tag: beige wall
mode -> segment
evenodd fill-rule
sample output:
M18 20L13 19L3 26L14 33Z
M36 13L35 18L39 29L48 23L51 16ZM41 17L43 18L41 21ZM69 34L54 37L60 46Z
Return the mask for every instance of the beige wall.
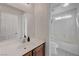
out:
M35 24L34 13L29 14L31 13L29 13L25 15L27 15L27 35L31 37L29 38L34 38L35 36Z
M46 40L48 37L48 4L35 4L35 10L34 8L35 18L35 34L36 38L42 39Z
M37 38L45 40L48 38L48 4L43 4L37 3L39 4L34 4L34 9L31 9L34 11L31 13L27 13L27 17L28 21L26 22L28 22L27 29L28 36L30 36L32 38Z

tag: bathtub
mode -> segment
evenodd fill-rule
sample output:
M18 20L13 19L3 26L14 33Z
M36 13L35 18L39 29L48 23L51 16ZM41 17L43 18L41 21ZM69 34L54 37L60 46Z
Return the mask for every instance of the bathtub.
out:
M51 47L51 53L50 51L51 55L52 55L55 56L53 55L60 56L78 56L79 54L79 45L75 43L75 44L62 41L59 41L51 40L50 46L51 44L50 49ZM53 52L54 49L54 54Z

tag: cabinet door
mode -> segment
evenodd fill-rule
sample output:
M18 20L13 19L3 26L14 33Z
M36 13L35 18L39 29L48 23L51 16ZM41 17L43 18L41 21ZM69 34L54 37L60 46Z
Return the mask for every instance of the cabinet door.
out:
M24 56L32 56L32 51L29 52L23 55Z
M44 56L45 54L45 46L44 48L45 45L43 43L42 45L33 50L33 56Z

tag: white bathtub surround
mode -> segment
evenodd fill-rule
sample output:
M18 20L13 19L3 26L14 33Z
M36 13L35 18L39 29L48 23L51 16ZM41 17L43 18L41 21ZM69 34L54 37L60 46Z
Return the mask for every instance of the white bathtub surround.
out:
M63 56L69 56L70 55L72 56L72 55L75 56L75 55L79 55L79 45L78 44L73 44L73 43L64 42L64 41L56 41L56 40L52 40L51 42L53 43L50 43L51 46L50 52L51 52L51 55L60 55L61 56L63 55ZM56 51L56 53L53 52L53 49L54 49L54 51ZM55 43L55 44L54 44ZM51 52L52 51L52 52Z
M49 49L50 53L48 54L52 55L56 55L60 56L58 55L64 56L62 55L66 56L70 56L74 55L72 56L79 55L79 45L78 47L79 43L79 31L78 22L79 18L78 20L79 16L78 17L79 10L79 6L78 8L79 4L69 4L68 6L64 7L62 7L63 3L60 4L51 4L50 7L50 13L49 28L49 47L50 51ZM53 50L56 50L56 52L53 52Z

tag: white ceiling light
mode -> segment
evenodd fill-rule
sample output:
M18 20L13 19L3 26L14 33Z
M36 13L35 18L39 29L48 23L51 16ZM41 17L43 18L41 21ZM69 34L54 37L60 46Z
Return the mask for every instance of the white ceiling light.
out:
M55 17L55 20L59 20L63 19L70 18L73 16L71 15L67 15L65 16L59 17Z
M70 3L64 3L63 7L67 7L69 4Z

